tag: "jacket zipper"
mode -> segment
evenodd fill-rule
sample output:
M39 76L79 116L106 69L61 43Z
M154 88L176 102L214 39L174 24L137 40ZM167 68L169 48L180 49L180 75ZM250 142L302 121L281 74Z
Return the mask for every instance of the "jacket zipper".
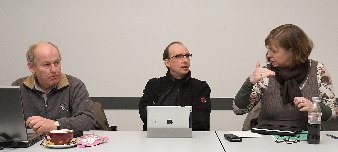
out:
M180 88L178 88L177 97L177 105L181 105L180 100Z
M41 94L42 93L37 92L40 97L44 103L44 116L46 114L48 105L47 106L47 101L45 101L45 100Z

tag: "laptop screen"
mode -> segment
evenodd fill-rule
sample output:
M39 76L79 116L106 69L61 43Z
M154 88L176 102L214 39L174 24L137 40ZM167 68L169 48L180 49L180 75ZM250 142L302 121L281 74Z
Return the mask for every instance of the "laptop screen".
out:
M19 86L0 86L0 138L0 142L9 141L20 141L27 140L27 135L25 123L22 106Z

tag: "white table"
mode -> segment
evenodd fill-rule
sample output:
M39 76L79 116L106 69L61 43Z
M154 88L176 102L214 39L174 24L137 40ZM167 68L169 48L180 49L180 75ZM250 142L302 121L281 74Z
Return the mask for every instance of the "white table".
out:
M102 136L108 136L109 138L108 142L94 147L84 148L80 148L74 147L66 149L52 149L41 146L39 142L35 144L28 148L6 149L0 151L1 152L13 151L28 152L40 152L57 151L55 150L70 152L79 152L83 151L90 152L94 151L103 152L107 151L112 152L116 151L135 152L205 152L209 151L216 152L224 152L224 151L216 135L215 131L196 132L194 131L191 138L146 138L146 132L140 131L89 131Z
M334 139L330 137L326 136L326 133L332 134L336 136L338 136L338 131L321 131L321 137L320 144L308 144L307 141L302 141L297 143L289 144L284 143L286 142L280 143L276 143L272 137L271 135L263 135L263 137L259 138L244 138L243 137L242 142L230 142L224 139L224 133L229 133L226 131L216 131L223 145L226 152L324 152L337 151L338 147L338 140Z

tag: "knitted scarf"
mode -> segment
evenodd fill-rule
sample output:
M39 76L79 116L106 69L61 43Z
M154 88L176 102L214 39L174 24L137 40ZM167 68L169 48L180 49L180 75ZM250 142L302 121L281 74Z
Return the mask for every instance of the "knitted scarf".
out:
M299 85L305 80L309 70L309 60L306 61L306 62L296 65L296 67L292 69L283 67L274 67L270 65L272 72L273 70L276 74L276 78L279 83L281 86L280 90L284 105L285 104L294 104L293 101L295 97L301 97L302 95L301 91L300 90Z

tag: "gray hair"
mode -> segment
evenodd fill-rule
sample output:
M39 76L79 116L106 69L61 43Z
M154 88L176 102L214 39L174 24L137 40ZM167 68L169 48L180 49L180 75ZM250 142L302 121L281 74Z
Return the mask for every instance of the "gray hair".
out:
M26 53L26 56L27 62L31 62L31 63L35 64L35 53L34 55L36 47L40 44L44 44L42 43L48 44L56 48L59 54L60 59L61 59L61 55L59 50L57 46L51 42L40 42L36 43L30 46Z

